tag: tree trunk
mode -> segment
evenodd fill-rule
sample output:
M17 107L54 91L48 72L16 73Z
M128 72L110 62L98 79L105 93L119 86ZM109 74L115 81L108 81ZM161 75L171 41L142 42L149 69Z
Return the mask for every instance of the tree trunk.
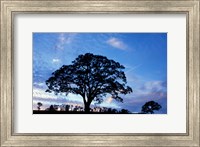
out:
M86 102L88 103L85 103L85 112L88 113L90 112L90 103Z

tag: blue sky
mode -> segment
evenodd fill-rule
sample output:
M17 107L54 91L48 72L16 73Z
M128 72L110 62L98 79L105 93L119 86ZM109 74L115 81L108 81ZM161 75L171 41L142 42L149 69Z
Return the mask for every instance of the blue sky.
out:
M103 103L99 106L105 106L120 109L124 108L132 112L140 112L142 105L151 100L155 101L162 105L162 109L156 113L167 113L167 33L33 33L33 109L36 109L36 102L43 102L43 108L47 107L52 104L64 104L69 103L78 104L82 104L82 98L79 96L71 94L67 96L61 95L57 96L45 92L46 88L45 82L51 75L51 73L58 69L63 65L69 65L79 54L91 53L105 56L109 59L112 59L120 63L126 67L124 71L127 78L128 84L133 90L133 93L122 96L124 100L124 103L117 102L109 97L105 97Z

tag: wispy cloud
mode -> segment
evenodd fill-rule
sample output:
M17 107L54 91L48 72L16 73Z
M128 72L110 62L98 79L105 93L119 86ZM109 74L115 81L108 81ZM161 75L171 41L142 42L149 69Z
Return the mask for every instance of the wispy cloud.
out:
M33 97L38 98L50 100L66 99L78 101L82 101L82 97L79 95L71 94L70 92L67 96L64 94L60 94L56 95L52 92L53 93L45 92L47 90L43 88L39 88L35 87L33 89Z
M58 42L56 45L56 49L63 50L65 45L70 44L73 42L74 38L77 34L75 33L61 33L60 35L59 33Z
M34 82L33 84L34 88L46 88L46 86L45 82Z
M56 59L52 59L52 63L60 63L62 61L59 59L54 58Z
M140 89L142 91L154 92L161 91L166 91L166 85L167 87L166 82L160 81L150 81L145 83L144 84Z
M125 65L125 68L128 70L124 72L126 73L126 74L135 70L141 66L143 64L137 64L139 65L131 66Z
M124 42L119 39L113 37L109 39L106 41L106 43L115 48L122 50L126 50L127 48L127 46Z
M34 88L33 91L33 97L37 97L43 99L49 99L47 100L52 99L57 99L57 96L52 93L48 93L44 91L46 90L39 88Z

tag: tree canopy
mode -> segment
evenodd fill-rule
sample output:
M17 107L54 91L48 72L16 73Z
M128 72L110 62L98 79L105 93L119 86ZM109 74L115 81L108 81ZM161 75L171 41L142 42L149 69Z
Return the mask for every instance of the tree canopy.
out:
M37 103L38 107L37 106L38 110L40 110L42 105L44 105L40 102Z
M149 113L153 114L155 109L156 111L157 109L157 111L161 109L163 107L161 105L154 101L148 101L150 102L146 102L142 107L142 108L141 112L144 113Z
M64 65L59 69L52 73L51 77L47 81L46 79L46 84L48 88L45 92L54 92L55 94L64 93L67 95L70 93L77 94L82 96L85 107L85 112L89 112L91 102L94 101L101 103L106 94L110 94L112 98L120 102L124 102L120 95L121 94L127 94L132 92L132 88L126 85L127 83L126 77L124 71L125 67L119 63L113 60L111 60L104 56L91 54L92 53L87 53L83 55L79 55L70 65Z

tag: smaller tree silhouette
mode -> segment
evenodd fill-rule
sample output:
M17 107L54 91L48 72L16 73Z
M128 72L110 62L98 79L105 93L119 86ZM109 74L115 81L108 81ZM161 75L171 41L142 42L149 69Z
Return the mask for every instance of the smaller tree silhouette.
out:
M53 112L56 111L53 105L52 104L49 108L49 111Z
M67 111L68 113L70 106L71 105L66 105L65 107L65 111Z
M125 109L121 109L120 113L123 114L127 114L131 113L129 110Z
M42 105L44 105L40 102L37 103L38 107L37 105L38 111L40 110Z
M112 113L118 113L117 109L112 109L112 111L111 109Z
M161 105L156 102L152 101L148 101L150 102L146 102L142 107L142 108L141 112L147 114L149 113L153 114L156 109L157 111L161 109L163 107Z

